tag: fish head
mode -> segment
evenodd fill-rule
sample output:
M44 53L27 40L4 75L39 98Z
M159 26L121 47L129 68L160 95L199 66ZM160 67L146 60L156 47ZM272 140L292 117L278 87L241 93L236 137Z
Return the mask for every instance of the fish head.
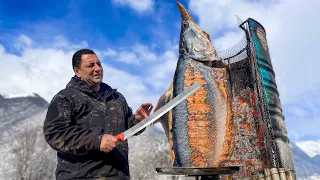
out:
M177 5L181 15L181 27L179 47L179 54L181 55L185 55L195 60L200 61L221 61L222 59L216 55L216 50L212 44L210 39L210 35L196 24L192 17L185 7L179 2L177 2Z

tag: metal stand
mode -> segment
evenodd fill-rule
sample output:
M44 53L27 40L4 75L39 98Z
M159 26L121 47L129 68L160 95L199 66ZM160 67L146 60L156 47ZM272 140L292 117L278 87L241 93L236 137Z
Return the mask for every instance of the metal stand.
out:
M158 174L167 175L176 175L193 176L197 179L195 180L219 180L220 178L219 176L221 175L232 174L238 171L239 171L240 167L238 166L232 166L228 167L219 167L203 168L183 167L163 168L156 168L156 170Z

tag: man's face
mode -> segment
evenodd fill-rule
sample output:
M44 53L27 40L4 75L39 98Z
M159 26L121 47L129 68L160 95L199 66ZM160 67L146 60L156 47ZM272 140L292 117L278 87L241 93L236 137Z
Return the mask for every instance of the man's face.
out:
M87 82L89 85L90 86L96 85L101 83L103 78L103 68L98 58L95 54L85 54L81 56L81 61L80 68L75 68L75 72L78 77L83 80Z

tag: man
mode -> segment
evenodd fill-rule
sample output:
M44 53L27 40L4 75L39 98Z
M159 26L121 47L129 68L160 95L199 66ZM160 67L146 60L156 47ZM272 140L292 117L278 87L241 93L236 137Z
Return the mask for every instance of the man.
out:
M103 68L96 54L91 49L83 49L76 52L73 56L72 63L75 74L65 88L56 94L50 103L45 121L43 130L46 141L53 149L57 151L58 162L56 170L56 179L60 180L65 179L129 179L130 176L128 160L128 141L118 142L115 136L133 126L148 116L153 108L151 103L143 103L137 110L135 114L133 114L125 99L121 93L102 82L103 76ZM136 134L137 135L143 131Z

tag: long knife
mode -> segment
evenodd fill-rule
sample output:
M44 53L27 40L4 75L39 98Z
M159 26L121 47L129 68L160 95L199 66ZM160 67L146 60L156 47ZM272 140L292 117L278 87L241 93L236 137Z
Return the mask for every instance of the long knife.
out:
M119 141L123 141L127 139L146 127L158 119L163 115L172 109L176 106L181 102L198 90L200 88L200 84L199 84L195 82L192 86L189 87L185 90L179 94L174 98L155 112L134 126L127 130L117 135L116 138Z

